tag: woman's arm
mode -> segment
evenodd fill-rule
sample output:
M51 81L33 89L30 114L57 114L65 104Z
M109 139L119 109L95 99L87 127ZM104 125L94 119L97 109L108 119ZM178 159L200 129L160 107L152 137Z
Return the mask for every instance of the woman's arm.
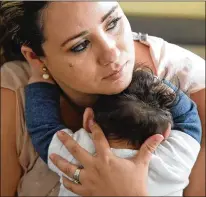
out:
M202 136L201 149L197 160L193 168L192 172L190 176L190 182L188 186L184 191L184 196L205 196L205 89L204 89L192 94L191 95L191 99L197 104L198 110L202 125Z
M1 192L1 196L14 196L16 192L18 183L20 179L21 173L21 167L18 161L18 159L16 147L16 124L15 126L16 120L16 105L15 94L13 91L3 88L1 88L1 181Z

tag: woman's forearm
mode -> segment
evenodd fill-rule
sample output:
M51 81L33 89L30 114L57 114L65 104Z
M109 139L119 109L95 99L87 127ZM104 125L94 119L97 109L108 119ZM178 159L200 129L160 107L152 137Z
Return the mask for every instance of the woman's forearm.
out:
M205 196L205 89L202 90L197 92L193 94L191 94L191 99L197 104L199 115L201 120L202 128L202 136L201 149L197 160L193 168L192 172L190 176L190 182L188 186L184 191L184 196Z

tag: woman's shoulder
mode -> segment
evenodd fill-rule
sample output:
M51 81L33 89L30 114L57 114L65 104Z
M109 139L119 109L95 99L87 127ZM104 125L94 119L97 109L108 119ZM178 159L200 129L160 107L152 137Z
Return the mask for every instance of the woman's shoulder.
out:
M1 131L4 138L2 142L7 145L11 141L12 147L5 149L5 154L13 155L14 152L17 157L17 162L20 167L22 171L21 181L16 183L14 190L16 190L18 184L18 195L23 196L57 196L59 191L59 178L56 174L49 170L48 166L42 161L35 151L30 138L28 134L25 122L24 113L24 90L23 86L26 85L28 80L30 76L30 69L29 65L25 62L17 61L5 63L1 68L1 114L5 114L2 117L2 127ZM14 168L15 163L11 166ZM15 150L11 149L15 147ZM13 175L16 177L16 174ZM11 158L15 159L14 157Z
M30 67L28 63L23 61L10 61L12 62L7 62L2 65L1 68L1 87L4 88L6 88L15 91L20 88L25 86L27 83L30 77L31 71L30 72Z
M180 80L180 84L182 89L191 93L199 90L205 88L205 60L192 52L177 45L168 42L160 38L152 36L148 36L146 42L150 49L150 53L157 71L157 75L161 77L165 76L167 73L167 79L170 80L175 76Z

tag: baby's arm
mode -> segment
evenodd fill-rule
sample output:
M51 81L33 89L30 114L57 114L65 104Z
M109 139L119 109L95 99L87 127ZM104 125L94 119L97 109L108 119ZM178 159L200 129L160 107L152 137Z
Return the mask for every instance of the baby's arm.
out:
M48 83L42 82L39 82L30 84L25 87L25 99L26 97L25 106L25 117L28 130L33 144L35 149L43 160L47 163L48 151L49 146L54 135L57 131L66 128L62 122L60 118L60 91L56 85Z
M200 144L202 133L201 123L196 104L184 93L180 90L179 91L177 94L177 97L170 111L172 115L173 119L174 125L172 129L177 130L179 130L190 136L194 139ZM174 90L176 91L177 88L175 86L168 82L164 82L168 85Z

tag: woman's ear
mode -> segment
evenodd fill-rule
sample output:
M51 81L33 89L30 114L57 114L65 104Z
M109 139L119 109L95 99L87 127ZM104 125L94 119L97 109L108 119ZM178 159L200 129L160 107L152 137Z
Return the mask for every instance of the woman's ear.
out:
M31 48L25 45L22 45L21 50L22 53L25 58L30 65L35 68L42 68L44 66L44 62L40 59L40 57L35 54Z
M94 113L92 109L90 108L86 108L83 115L83 128L87 131L89 132L90 130L88 124L89 124L89 120L94 119Z

